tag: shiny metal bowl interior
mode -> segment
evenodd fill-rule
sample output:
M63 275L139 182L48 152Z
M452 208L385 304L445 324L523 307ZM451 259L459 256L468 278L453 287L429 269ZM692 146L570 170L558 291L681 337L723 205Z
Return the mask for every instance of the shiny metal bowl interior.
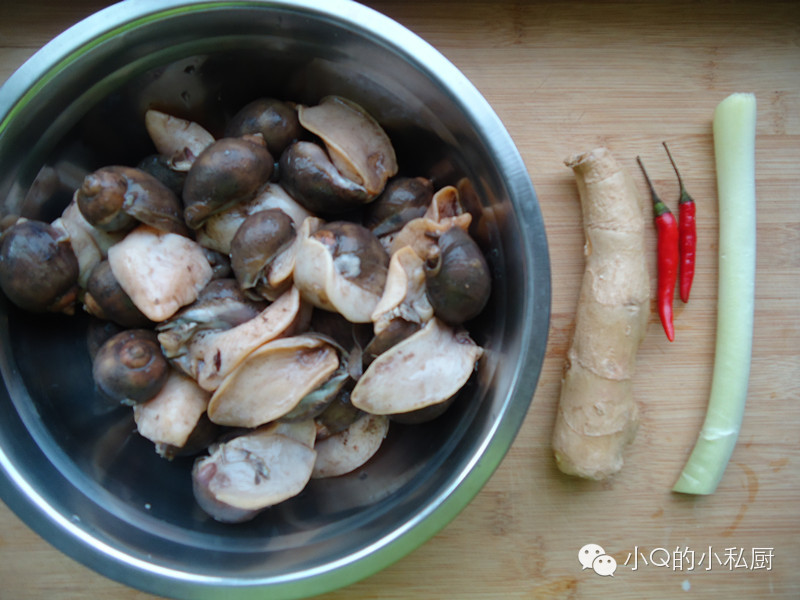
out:
M78 24L35 55L0 89L0 216L18 214L50 221L57 216L71 197L70 185L84 172L108 164L132 164L152 150L141 122L144 109L152 105L198 120L217 133L226 114L262 94L310 103L331 92L360 101L384 126L397 146L402 172L432 176L440 186L467 178L477 194L472 209L492 270L495 284L489 307L471 331L487 351L478 372L453 408L425 426L395 426L380 453L364 468L350 476L312 482L301 495L268 511L249 524L223 525L207 518L192 500L188 459L161 460L148 442L135 434L129 409L102 411L96 407L86 344L87 318L26 314L0 298L0 365L6 386L0 393L0 496L31 527L65 553L105 575L144 590L175 598L250 597L290 598L317 594L353 582L395 561L436 533L473 498L506 454L529 407L542 364L549 320L550 280L546 238L535 192L512 140L485 100L457 69L421 39L384 16L351 2L209 2L136 0L115 5ZM55 172L63 185L54 189L42 183Z

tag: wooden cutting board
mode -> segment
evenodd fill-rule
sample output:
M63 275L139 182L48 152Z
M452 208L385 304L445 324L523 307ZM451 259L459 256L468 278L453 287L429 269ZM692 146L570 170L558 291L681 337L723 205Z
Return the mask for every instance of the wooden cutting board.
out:
M800 6L795 2L442 2L393 0L368 3L425 38L458 66L491 102L517 144L538 192L550 245L553 278L552 320L545 363L532 407L508 456L488 484L458 518L421 548L369 579L323 597L327 600L391 598L481 599L608 598L800 598L800 452L800 70ZM583 241L577 192L565 156L605 144L632 172L643 195L647 192L634 158L640 154L663 197L675 209L679 188L660 142L668 141L698 207L699 240L697 272L690 304L676 304L677 340L669 344L654 314L641 350L635 390L642 407L642 423L622 473L608 483L589 483L562 476L553 465L549 443L583 267ZM754 349L747 410L736 450L718 491L710 497L683 497L669 492L699 432L709 392L714 348L717 277L717 215L711 120L716 103L734 91L755 92L759 103L757 148L758 260ZM105 579L55 551L0 504L0 598L61 600L83 598L147 599L152 597ZM0 81L58 32L106 4L96 0L4 2L0 8ZM619 563L613 577L602 577L578 563L578 549L589 543L598 544ZM651 273L655 285L655 236L650 231Z

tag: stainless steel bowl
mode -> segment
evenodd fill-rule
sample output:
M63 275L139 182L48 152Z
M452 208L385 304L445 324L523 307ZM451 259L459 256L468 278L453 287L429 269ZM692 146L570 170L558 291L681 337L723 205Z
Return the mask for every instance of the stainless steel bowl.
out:
M43 537L70 556L109 577L151 593L178 598L263 598L293 598L318 594L368 576L410 552L447 524L480 490L507 452L530 405L542 364L549 321L550 280L547 244L537 199L522 160L504 126L474 86L436 50L402 26L368 8L351 2L269 1L130 0L97 13L53 40L17 71L0 91L0 216L19 214L49 221L59 215L82 173L110 163L131 164L151 150L142 122L143 109L154 103L217 129L224 115L259 95L274 95L309 103L330 92L352 97L378 118L397 146L402 171L434 177L439 185L467 180L476 192L472 212L494 276L491 302L472 334L488 350L477 374L457 403L441 417L423 426L396 426L377 457L355 475L312 482L301 495L266 512L251 523L233 526L210 521L193 503L187 461L165 462L133 429L129 410L101 411L95 403L86 342L87 318L26 314L0 298L0 364L6 388L0 392L0 494L9 507Z

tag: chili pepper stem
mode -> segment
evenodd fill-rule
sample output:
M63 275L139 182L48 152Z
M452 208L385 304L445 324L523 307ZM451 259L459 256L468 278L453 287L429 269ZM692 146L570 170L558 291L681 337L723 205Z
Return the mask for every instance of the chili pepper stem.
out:
M672 155L666 142L661 142L664 147L675 172L678 180L680 191L680 202L685 201L691 201L691 198L689 198L687 193L680 173L674 160Z

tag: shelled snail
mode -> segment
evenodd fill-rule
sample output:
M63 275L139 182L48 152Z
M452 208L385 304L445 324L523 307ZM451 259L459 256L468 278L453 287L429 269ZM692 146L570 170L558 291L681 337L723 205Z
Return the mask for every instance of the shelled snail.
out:
M214 520L241 522L299 493L311 479L345 475L361 467L378 451L394 420L412 424L442 414L474 372L484 350L474 342L464 325L483 311L491 291L491 269L469 231L472 215L463 208L456 186L435 187L427 177L402 175L388 134L360 105L341 97L329 96L309 107L268 98L255 99L230 119L223 138L216 139L199 124L150 109L143 119L156 151L134 167L110 164L86 175L63 214L51 224L19 218L0 237L0 286L10 301L26 310L74 313L78 308L115 325L92 359L98 397L107 403L132 405L139 434L153 442L161 456L197 455L191 477L197 502Z

